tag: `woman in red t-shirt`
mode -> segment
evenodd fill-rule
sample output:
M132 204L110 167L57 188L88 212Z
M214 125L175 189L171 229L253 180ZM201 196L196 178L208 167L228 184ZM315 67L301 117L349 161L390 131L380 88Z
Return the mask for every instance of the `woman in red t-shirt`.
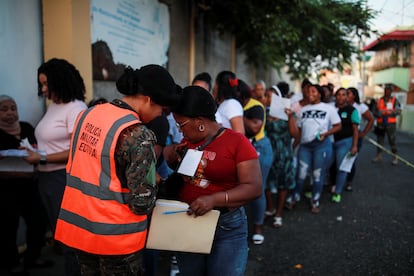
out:
M174 151L177 147L184 146L188 149L202 150L203 154L193 177L184 177L184 183L179 192L179 199L190 205L189 215L201 216L213 209L219 209L221 213L217 227L211 252L210 254L186 253L178 253L177 258L180 271L180 275L244 275L247 259L248 246L247 241L247 218L243 206L250 201L261 195L261 172L257 154L254 148L245 136L232 130L223 128L215 121L216 103L210 94L202 88L195 86L184 87L184 95L181 102L173 111L177 126L183 134L183 140L180 145L171 147L165 151L165 156L170 164L180 158Z

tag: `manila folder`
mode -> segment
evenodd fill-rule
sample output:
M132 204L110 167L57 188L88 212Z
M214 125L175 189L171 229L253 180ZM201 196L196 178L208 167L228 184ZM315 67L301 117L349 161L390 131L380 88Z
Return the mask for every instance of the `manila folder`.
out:
M188 215L185 211L189 208L188 204L178 201L158 199L153 210L147 241L146 248L153 249L184 252L203 253L209 254L211 249L220 212L216 210L212 210L204 215L196 217ZM165 212L171 212L167 214Z

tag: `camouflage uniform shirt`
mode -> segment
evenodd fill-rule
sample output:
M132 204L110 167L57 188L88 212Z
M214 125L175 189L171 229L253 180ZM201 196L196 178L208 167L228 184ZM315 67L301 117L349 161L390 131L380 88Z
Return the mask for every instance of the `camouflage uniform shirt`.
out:
M137 123L124 129L119 135L115 151L115 158L117 175L121 182L122 187L129 189L131 193L127 201L132 212L139 215L147 214L151 211L155 201L156 192L155 173L156 155L155 157L154 146L156 139L154 133L141 123ZM120 100L114 100L112 103L118 107L133 110L130 106Z

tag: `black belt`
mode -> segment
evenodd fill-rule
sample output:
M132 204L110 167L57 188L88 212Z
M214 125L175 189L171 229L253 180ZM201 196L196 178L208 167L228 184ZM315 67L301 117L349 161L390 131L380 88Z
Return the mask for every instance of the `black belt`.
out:
M213 209L220 211L221 214L224 214L229 212L231 210L227 207L217 207Z
M220 211L221 214L225 214L227 213L238 209L242 207L228 208L230 207L217 207L212 209Z

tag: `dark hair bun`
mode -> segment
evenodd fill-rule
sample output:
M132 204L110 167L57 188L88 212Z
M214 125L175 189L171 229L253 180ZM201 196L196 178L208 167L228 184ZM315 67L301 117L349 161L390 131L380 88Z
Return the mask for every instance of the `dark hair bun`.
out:
M123 75L118 80L116 83L117 88L119 92L125 95L133 95L140 94L148 96L156 103L162 106L173 106L177 104L181 98L182 94L182 90L180 86L176 85L172 77L166 69L158 65L152 64L141 67L139 70L134 70L130 67L126 68Z
M131 67L127 66L129 67L125 68L124 72L121 76L116 82L116 86L118 91L123 94L126 95L131 95L138 94L138 81L136 71L137 70L133 70Z

